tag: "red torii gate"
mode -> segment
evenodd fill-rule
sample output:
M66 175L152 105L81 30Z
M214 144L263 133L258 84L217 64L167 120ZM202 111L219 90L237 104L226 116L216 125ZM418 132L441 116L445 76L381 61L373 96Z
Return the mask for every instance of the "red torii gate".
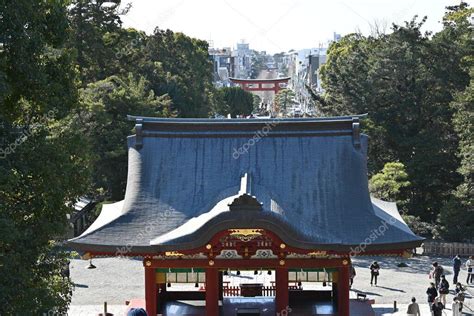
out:
M276 94L282 89L281 84L287 84L291 77L283 77L285 78L265 79L248 79L228 78L232 83L239 84L243 90L248 91L272 91Z

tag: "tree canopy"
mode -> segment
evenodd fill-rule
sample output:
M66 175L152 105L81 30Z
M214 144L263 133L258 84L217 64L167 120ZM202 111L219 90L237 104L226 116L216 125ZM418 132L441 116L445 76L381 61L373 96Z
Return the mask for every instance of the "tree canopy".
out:
M1 140L0 176L0 315L16 315L20 314L39 315L48 312L64 314L71 297L72 284L60 275L67 262L64 252L56 247L54 240L61 237L68 225L65 215L71 210L67 205L89 189L88 150L83 137L68 129L67 118L72 110L78 106L74 64L67 46L67 34L66 1L29 1L24 0L2 2L0 31L2 42L0 53L0 85L2 92L0 102L0 136Z
M469 85L470 75L465 63L472 58L472 46L473 32L469 19L473 11L466 3L449 7L443 20L444 29L436 34L422 33L421 29L426 19L415 18L403 25L393 25L391 33L366 36L351 33L329 47L327 63L322 66L321 73L325 93L319 107L324 115L348 115L368 113L368 118L363 121L363 130L371 136L369 152L369 174L373 175L381 171L387 163L397 161L404 165L411 185L406 207L410 215L418 216L421 220L447 227L448 216L437 216L446 210L446 201L451 200L454 190L462 190L465 166L466 152L473 153L466 143L466 134L469 129L465 122L472 110L467 108L466 95L460 94ZM465 235L472 236L472 225L467 227L471 232ZM473 212L466 212L472 221ZM460 173L456 172L461 164ZM464 195L463 200L470 199Z
M126 136L133 133L134 123L127 121L127 115L199 117L207 117L217 103L218 95L212 84L212 64L209 60L206 42L167 30L156 29L152 35L122 27L120 0L1 1L0 49L0 315L40 315L44 313L65 314L71 298L72 283L62 273L68 263L67 254L59 245L69 225L66 215L72 212L71 206L80 196L91 195L99 199L122 200L127 172L127 151Z

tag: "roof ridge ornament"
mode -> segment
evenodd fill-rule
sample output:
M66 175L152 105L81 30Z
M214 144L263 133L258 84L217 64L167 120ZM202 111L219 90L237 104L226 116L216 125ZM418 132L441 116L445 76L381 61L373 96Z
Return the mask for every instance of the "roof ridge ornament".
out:
M352 132L353 144L356 149L360 149L361 145L360 126L360 117L358 116L354 116L352 119Z
M231 212L232 211L262 211L262 207L263 203L262 203L257 200L255 196L252 196L246 193L245 193L234 199L232 203L228 205Z
M252 189L251 176L249 173L245 173L241 178L241 182L240 187L239 194L247 194L251 195L252 193Z
M236 210L240 210L261 211L262 209L262 203L257 200L256 197L251 195L252 189L251 176L249 173L245 173L241 178L240 190L238 191L239 196L234 199L232 203L228 205L231 211Z

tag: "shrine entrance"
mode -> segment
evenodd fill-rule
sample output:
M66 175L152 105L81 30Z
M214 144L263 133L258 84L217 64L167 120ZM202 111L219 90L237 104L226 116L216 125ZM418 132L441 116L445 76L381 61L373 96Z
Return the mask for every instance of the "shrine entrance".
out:
M159 313L165 315L174 315L172 310L182 313L190 309L197 312L201 311L207 316L252 314L259 315L287 315L290 310L310 311L316 315L318 310L338 310L338 315L348 316L349 296L349 271L350 259L346 254L329 253L325 251L309 251L288 246L277 236L269 230L259 229L229 229L216 234L204 248L179 252L170 252L144 259L145 273L147 311L152 315Z

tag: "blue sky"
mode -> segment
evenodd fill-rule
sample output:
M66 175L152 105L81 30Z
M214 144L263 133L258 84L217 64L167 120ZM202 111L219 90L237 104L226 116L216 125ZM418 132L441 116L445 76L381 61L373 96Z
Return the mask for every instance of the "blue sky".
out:
M368 0L323 1L315 0L172 0L131 0L132 8L128 15L123 17L124 26L133 27L151 33L155 27L183 32L187 35L210 41L214 47L234 47L237 42L244 41L250 43L251 48L273 53L287 50L315 47L326 44L333 36L333 31L343 35L357 31L369 35L375 24L389 32L392 22L399 23L410 19L415 15L429 17L424 30L437 31L441 29L441 21L445 6L459 3L461 1L447 0Z

